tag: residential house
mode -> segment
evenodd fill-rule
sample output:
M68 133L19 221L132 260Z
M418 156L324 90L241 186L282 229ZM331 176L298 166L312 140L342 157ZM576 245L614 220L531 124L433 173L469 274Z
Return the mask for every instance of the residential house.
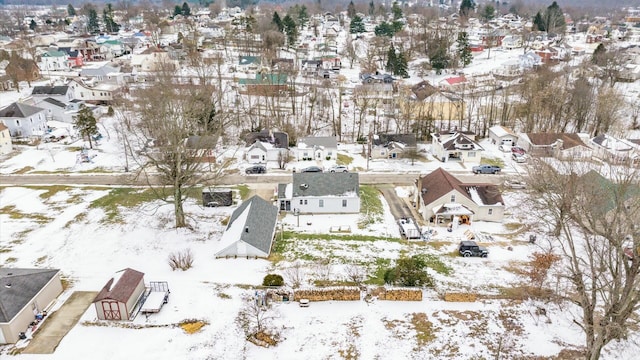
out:
M359 76L363 84L367 84L380 83L390 84L394 82L396 80L395 79L392 75L388 74L380 74L376 72L375 74L367 73L361 73Z
M579 134L573 133L524 133L519 135L519 137L517 145L523 148L529 154L533 156L548 157L555 157L560 159L571 158L590 158L592 155L592 150L582 139Z
M69 61L69 57L67 53L63 51L54 50L50 50L45 52L41 56L41 60L39 66L41 71L71 71L71 64Z
M42 108L46 110L46 117L47 121L59 121L67 123L73 123L74 121L73 116L77 113L74 111L68 111L68 104L62 102L53 98L46 98L38 103L38 107Z
M428 174L420 177L416 180L415 202L417 210L425 220L433 224L443 224L456 221L463 224L468 224L472 221L489 221L498 222L503 221L505 205L500 190L496 185L488 183L463 183L441 167Z
M628 165L640 164L640 146L637 145L625 139L620 139L604 134L591 138L591 145L593 149L593 156L604 161L616 164L630 164Z
M409 92L403 92L403 96L401 97L400 108L401 113L408 118L418 120L430 119L451 121L464 119L466 109L464 100L459 96L451 92L441 90L433 86L426 81L423 81L411 87Z
M406 151L410 149L417 150L416 134L375 134L373 137L373 142L370 156L375 159L391 159L402 158Z
M296 149L294 149L295 157L295 161L306 160L333 160L337 159L337 138L333 136L327 136L323 137L304 137L298 139Z
M257 56L240 56L237 66L237 71L242 72L256 72L261 69L261 57Z
M503 126L497 125L489 128L489 138L492 144L501 145L515 146L518 139L518 135L516 134L510 129Z
M69 85L74 93L74 98L82 100L88 103L99 104L107 104L111 103L119 92L121 88L119 85L106 83L100 83L92 87L89 87L82 83L76 80L70 80Z
M135 316L134 310L138 304L142 299L145 292L144 273L128 268L127 268L115 273L107 282L93 301L98 319L103 320L132 320Z
M112 40L111 39L100 43L99 52L102 56L103 59L107 60L111 60L115 58L119 57L126 53L131 51L131 49L127 48L120 40L116 39Z
M97 63L90 66L86 66L81 69L80 74L81 77L88 79L96 83L105 83L119 85L123 85L128 82L127 79L131 75L120 72L120 66L114 63Z
M32 91L31 95L34 101L35 105L37 105L45 99L50 98L58 101L62 103L68 103L75 98L73 89L67 85L61 86L35 86Z
M48 311L51 306L63 290L60 278L60 271L56 269L33 269L2 267L0 271L0 315L0 344L16 343L20 338L20 334L26 330L38 315L42 316L44 311Z
M291 184L278 184L278 202L280 210L287 211L293 211L300 214L358 213L360 212L359 179L358 173L342 173L320 172L316 173L293 173Z
M323 69L322 64L322 60L302 60L301 71L301 75L304 76L310 76L314 77L319 75L321 70Z
M47 128L46 123L46 111L41 108L17 102L15 102L0 110L0 120L9 130L12 137L22 137L41 136L45 133Z
M283 132L275 131L271 131L267 129L264 129L259 132L252 132L245 135L245 143L247 147L251 146L253 144L258 141L271 144L277 148L288 148L289 144L289 137L287 133Z
M274 144L270 142L265 142L257 140L246 150L246 159L249 163L256 164L266 164L269 162L275 162L281 164L287 163L289 152L288 147L279 147L279 144Z
M216 149L218 141L217 137L209 136L202 136L194 135L188 137L185 141L185 147L189 150L189 154L191 158L198 162L216 163Z
M0 123L0 155L10 153L12 150L12 144L11 135L9 129L4 123Z
M475 134L471 132L460 132L453 130L455 131L445 131L438 133L432 133L432 152L435 157L442 162L455 161L479 163L481 158L481 154L484 150L475 140Z
M243 78L238 80L238 83L242 92L249 95L266 96L277 94L286 90L288 86L287 81L287 74L281 73L275 73L267 74L257 73L254 79Z
M523 45L522 36L520 35L506 35L502 40L502 47L505 49L510 50L518 48L521 48Z
M154 47L149 47L140 53L131 55L131 65L136 72L153 72L158 71L164 68L174 69L178 68L178 62L171 59L168 52L161 48L153 46Z
M215 254L215 258L226 257L254 257L267 258L270 254L276 230L278 215L278 208L270 202L263 199L256 195L245 201L234 211L229 219L226 229L219 241L218 249Z
M71 68L81 68L84 64L84 57L82 54L79 50L73 50L72 51L70 47L58 47L58 50L67 53L67 59L68 63Z
M25 81L29 83L36 80L40 79L40 71L37 64L34 60L29 59L21 58L17 56L11 56L5 70L6 73L13 82L16 87L19 85L15 81L20 82Z
M295 68L294 63L294 59L282 58L272 59L271 67L272 71L276 72L277 73L289 73L293 72Z

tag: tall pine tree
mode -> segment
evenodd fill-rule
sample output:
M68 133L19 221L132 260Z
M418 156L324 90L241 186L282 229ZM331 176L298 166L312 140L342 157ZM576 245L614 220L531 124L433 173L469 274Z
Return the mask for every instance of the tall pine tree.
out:
M475 4L473 0L462 0L461 4L460 5L460 10L459 12L460 16L467 18L475 8Z
M402 77L403 78L409 78L408 69L408 63L405 54L402 52L400 52L397 57L396 61L396 65L395 69L394 74Z
M457 40L457 52L460 59L464 67L470 64L472 60L472 53L470 47L468 36L467 32L459 32Z
M391 44L387 54L387 63L385 69L389 72L395 73L395 71L397 64L397 60L395 48L393 44Z
M283 32L283 28L284 29L282 21L277 11L274 11L273 17L272 18L272 22L277 28L279 32Z
M356 10L353 1L350 1L347 8L347 14L350 19L353 19L356 15Z

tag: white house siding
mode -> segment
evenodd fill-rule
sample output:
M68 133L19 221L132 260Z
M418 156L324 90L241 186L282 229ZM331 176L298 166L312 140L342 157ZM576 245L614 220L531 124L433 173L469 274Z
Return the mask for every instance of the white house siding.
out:
M11 152L12 150L12 144L11 137L8 127L7 129L1 130L0 133L0 154L6 154Z
M43 311L57 296L61 294L63 290L59 275L58 273L45 285L29 304L28 304L8 323L0 323L0 330L2 331L4 339L6 343L14 343L19 340L18 336L20 332L24 332L28 328L30 323L34 321L34 305L37 311Z
M486 221L499 222L503 220L504 216L504 205L480 205L475 203L466 196L455 190L451 190L451 191L429 204L424 204L422 199L420 196L420 201L421 207L420 212L424 220L427 221L434 215L433 208L448 203L456 203L464 206L475 213L471 217L473 221ZM455 195L455 199L452 201L451 195ZM492 209L490 214L488 209Z
M127 318L131 312L138 301L143 294L145 290L144 280L142 279L139 283L129 299L126 304L127 312Z
M233 243L226 248L221 250L216 253L216 257L238 256L241 257L256 257L265 258L269 255L253 246L243 241L238 241Z
M265 151L259 148L255 147L254 148L248 151L247 150L246 161L252 164L265 163L266 161L266 157L267 155Z
M44 135L46 128L46 114L45 109L32 115L27 118L4 118L1 120L9 130L12 137L22 137L39 136Z
M349 197L327 196L323 196L321 197L295 197L292 199L291 206L292 209L298 209L302 213L309 213L320 214L324 213L328 214L333 213L360 213L360 199L356 196ZM346 201L346 206L344 206L343 201Z

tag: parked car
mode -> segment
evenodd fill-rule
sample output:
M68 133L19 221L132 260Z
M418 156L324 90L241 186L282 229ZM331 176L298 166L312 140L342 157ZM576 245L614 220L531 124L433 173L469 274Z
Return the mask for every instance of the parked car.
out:
M263 165L253 165L255 166L248 167L245 171L246 174L259 174L266 173L267 171L265 166Z
M301 172L323 172L323 169L317 166L311 166L301 170Z
M459 245L459 254L464 257L487 257L489 252L485 247L478 246L475 241L461 241Z
M513 161L517 162L518 163L525 163L527 160L525 155L523 154L516 153L512 153L512 157Z
M205 206L208 207L217 207L221 206L221 203L217 201L213 201L206 203Z
M502 144L499 146L499 150L503 152L510 152L512 147L511 145Z
M516 153L521 155L525 155L526 153L526 151L521 147L515 146L511 148L512 153Z
M499 173L502 169L498 166L494 165L481 165L477 166L474 166L471 171L475 174L495 174Z
M348 168L346 166L342 165L336 165L330 168L330 172L348 172Z
M309 307L310 303L309 299L300 299L299 302L299 306L302 307Z

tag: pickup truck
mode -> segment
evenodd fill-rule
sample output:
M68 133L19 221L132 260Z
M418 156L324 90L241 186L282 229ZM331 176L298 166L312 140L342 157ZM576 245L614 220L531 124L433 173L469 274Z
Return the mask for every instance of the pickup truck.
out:
M481 165L477 166L474 166L471 171L475 174L494 174L498 173L502 170L499 166L491 165Z

